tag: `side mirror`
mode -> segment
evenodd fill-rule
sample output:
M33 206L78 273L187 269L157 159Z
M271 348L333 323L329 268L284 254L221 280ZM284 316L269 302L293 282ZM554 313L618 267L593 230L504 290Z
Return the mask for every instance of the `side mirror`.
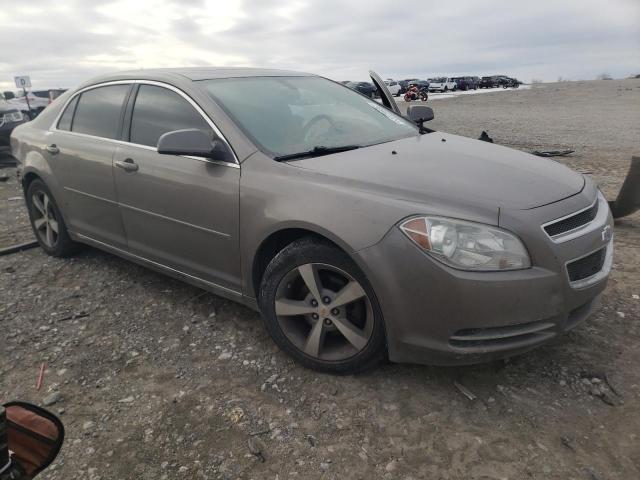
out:
M185 155L205 157L210 159L231 162L233 161L233 157L229 149L225 143L216 138L212 140L208 134L201 130L197 129L185 129L168 132L164 134L159 138L157 148L158 153L172 155Z
M424 105L413 105L408 107L407 114L410 120L421 126L423 122L429 121L434 119L434 114L433 109L429 107Z
M10 100L15 98L15 94L13 92L9 91L5 91L4 94L5 100Z
M0 473L9 472L8 478L31 479L40 473L51 464L58 455L64 439L64 427L57 417L45 410L34 405L22 402L12 402L0 407Z

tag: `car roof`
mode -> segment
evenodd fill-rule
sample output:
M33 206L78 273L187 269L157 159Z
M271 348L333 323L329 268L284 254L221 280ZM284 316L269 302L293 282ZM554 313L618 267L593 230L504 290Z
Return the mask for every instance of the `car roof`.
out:
M94 78L84 83L83 86L110 81L136 79L181 82L213 79L234 78L255 77L272 76L270 77L283 76L315 76L308 73L286 70L243 67L191 67L189 68L169 68L145 69L125 71L109 74Z

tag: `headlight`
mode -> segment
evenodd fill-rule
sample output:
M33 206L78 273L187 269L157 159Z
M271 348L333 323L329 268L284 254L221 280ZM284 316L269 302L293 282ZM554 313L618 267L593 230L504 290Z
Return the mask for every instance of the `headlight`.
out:
M452 267L465 270L488 271L515 270L529 268L531 264L528 253L522 242L514 234L498 228L476 223L439 217L414 217L402 223L399 227L405 235L434 258Z

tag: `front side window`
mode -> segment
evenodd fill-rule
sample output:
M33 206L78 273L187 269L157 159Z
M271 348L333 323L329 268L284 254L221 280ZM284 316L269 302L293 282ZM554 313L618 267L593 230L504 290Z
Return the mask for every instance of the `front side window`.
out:
M114 85L99 87L86 91L81 94L77 104L71 128L73 132L81 133L105 138L114 139L118 138L118 130L122 108L125 98L130 86L123 83L123 85Z
M341 85L320 77L308 76L304 77L256 77L204 80L199 82L218 104L227 111L241 129L265 152L275 157L289 155L313 149L318 146L330 148L348 145L366 146L418 135L417 126L390 111L379 103L356 93Z
M158 86L142 84L139 88L134 107L131 122L130 139L131 143L156 147L160 137L165 133L177 130L197 128L213 135L212 129L205 120L184 97L168 89Z

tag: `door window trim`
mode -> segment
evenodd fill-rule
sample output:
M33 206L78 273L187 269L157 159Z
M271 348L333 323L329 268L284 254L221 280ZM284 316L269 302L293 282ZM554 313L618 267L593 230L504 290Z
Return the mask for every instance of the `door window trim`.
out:
M113 139L97 136L76 132L58 129L57 126L60 119L73 99L85 92L97 88L113 85L139 85L141 84L152 85L165 88L178 94L188 102L212 129L219 139L223 141L233 154L234 163L193 156L183 156L183 157L208 163L212 163L235 168L240 168L239 161L235 152L226 138L214 122L209 117L201 107L187 94L177 87L161 81L137 79L129 80L118 80L99 83L85 87L75 92L66 102L61 110L56 116L49 130L51 131L58 132L115 143L121 145L126 145L157 152L157 148L146 145L134 143L120 139ZM122 125L126 118L121 118L119 131L122 133ZM123 105L123 109L130 100L130 92ZM75 117L75 111L72 120L72 124Z

